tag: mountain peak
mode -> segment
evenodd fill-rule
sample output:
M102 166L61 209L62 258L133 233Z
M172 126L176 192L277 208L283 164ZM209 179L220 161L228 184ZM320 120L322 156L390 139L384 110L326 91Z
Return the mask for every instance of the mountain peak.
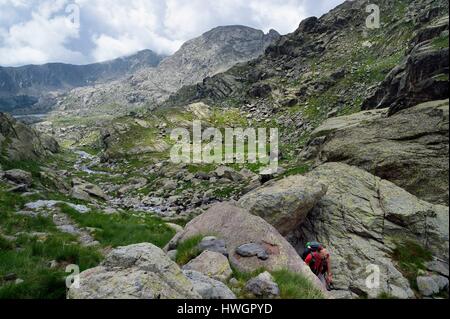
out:
M201 37L211 38L216 37L221 35L226 36L240 37L246 39L250 36L251 37L256 35L260 35L264 37L279 37L280 35L276 30L272 29L266 34L261 30L253 28L248 26L240 25L227 25L225 26L219 26L212 29L204 33Z
M98 86L72 90L59 104L62 109L76 112L86 109L93 112L101 105L119 104L125 106L141 105L147 103L157 104L164 101L172 94L184 86L199 83L205 78L227 70L238 63L249 61L260 56L268 46L276 42L280 36L276 31L272 30L267 34L260 30L245 26L237 25L230 25L217 27L183 44L180 49L171 56L167 57L155 68L145 68L133 73L130 77L117 81ZM125 112L128 107L124 107Z

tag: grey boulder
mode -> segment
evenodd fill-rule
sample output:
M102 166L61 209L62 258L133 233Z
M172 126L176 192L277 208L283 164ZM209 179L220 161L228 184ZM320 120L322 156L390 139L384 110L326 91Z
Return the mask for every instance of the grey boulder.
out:
M202 251L206 250L220 253L228 257L228 253L225 240L216 238L217 237L211 236L205 236L198 245L198 248Z
M70 195L74 198L88 201L92 201L97 199L106 200L109 198L107 196L100 187L91 183L85 181L75 177L72 181L72 185L73 187L70 193Z
M236 299L235 294L223 283L219 281L213 279L199 272L192 270L183 270L184 275L189 279L193 286L195 291L204 299Z
M176 263L171 260L161 249L149 243L142 243L114 249L108 255L100 266L84 271L80 274L80 284L79 288L73 286L68 290L68 299L199 299L202 297L195 291L191 282L182 272Z
M266 271L251 279L246 283L245 288L246 290L256 297L267 298L275 298L280 295L280 291L278 286L275 282L271 274Z
M193 259L183 267L183 270L194 270L202 273L207 276L212 278L223 282L227 280L232 274L232 270L228 261L227 257L220 253L204 250L200 255Z
M28 172L18 169L11 169L13 170L9 170L4 173L4 177L8 180L13 182L17 184L22 184L30 187L33 181L32 174Z

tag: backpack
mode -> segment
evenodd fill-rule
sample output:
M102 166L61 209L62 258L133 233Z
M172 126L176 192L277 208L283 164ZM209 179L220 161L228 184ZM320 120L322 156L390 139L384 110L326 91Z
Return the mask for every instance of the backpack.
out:
M305 246L305 249L302 255L303 260L305 260L308 255L313 252L317 252L319 249L319 248L323 247L320 243L313 241L311 242L307 242Z

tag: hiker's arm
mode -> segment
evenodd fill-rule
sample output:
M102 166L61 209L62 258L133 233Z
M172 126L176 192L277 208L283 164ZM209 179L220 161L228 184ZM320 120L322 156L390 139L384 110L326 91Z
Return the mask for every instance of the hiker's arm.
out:
M333 279L332 277L331 266L331 259L329 256L327 259L327 279L329 283L331 283Z
M309 265L311 261L312 257L311 254L308 254L304 261L305 261L306 264Z

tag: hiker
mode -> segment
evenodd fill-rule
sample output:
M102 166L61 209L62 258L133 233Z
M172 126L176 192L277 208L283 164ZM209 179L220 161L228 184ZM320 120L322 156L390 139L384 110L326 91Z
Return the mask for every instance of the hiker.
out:
M310 268L313 272L321 281L328 290L332 284L332 278L331 267L330 256L327 250L320 244L316 242L307 243L303 258L305 262Z

